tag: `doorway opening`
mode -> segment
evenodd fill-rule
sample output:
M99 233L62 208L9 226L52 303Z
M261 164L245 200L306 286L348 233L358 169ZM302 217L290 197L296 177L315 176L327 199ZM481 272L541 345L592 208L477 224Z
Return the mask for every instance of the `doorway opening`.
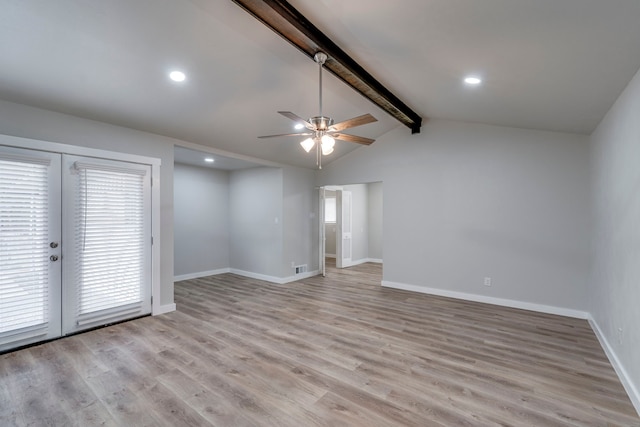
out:
M326 265L334 266L339 269L353 266L368 262L383 263L383 182L377 182L367 183L320 187L319 237L320 247L320 271L326 276Z

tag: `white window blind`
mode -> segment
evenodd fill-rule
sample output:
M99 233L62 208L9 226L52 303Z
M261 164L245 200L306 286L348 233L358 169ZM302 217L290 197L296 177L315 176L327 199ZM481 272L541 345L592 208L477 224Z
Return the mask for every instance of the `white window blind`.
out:
M335 223L336 221L336 199L334 198L326 198L325 201L325 222L330 223Z
M92 322L102 318L106 319L113 313L122 314L140 307L144 298L145 264L145 237L144 170L119 168L75 162L75 167L79 175L74 215L74 250L77 255L76 286L77 321L79 325Z
M48 321L49 294L48 296L49 270L48 247L49 231L48 160L34 159L18 156L0 156L0 336L6 336L36 328L45 327Z

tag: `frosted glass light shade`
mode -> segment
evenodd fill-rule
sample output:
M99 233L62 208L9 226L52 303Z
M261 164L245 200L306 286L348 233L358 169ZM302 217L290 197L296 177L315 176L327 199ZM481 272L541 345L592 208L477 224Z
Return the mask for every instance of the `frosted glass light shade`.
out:
M329 135L325 135L327 134L323 135L321 139L323 149L325 146L327 149L331 149L334 147L335 143L335 139Z
M331 154L334 150L333 147L327 149L323 144L322 149L322 153L323 155L327 155Z
M300 144L307 153L309 153L312 148L314 147L315 143L315 142L312 138L308 138L304 140L303 140Z
M331 154L334 150L335 140L334 138L328 135L323 135L321 139L321 143L322 153L323 155L327 155Z

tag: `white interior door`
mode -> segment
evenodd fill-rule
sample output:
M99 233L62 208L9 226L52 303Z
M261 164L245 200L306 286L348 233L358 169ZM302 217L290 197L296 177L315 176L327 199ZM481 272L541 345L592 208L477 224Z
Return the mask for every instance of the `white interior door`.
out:
M0 146L0 351L57 337L88 328L151 313L151 167L146 165Z
M60 176L61 158L59 154L0 146L0 351L56 337L61 334L61 263Z
M336 253L336 268L342 268L350 266L352 261L352 194L350 191L336 190L336 222L337 228Z

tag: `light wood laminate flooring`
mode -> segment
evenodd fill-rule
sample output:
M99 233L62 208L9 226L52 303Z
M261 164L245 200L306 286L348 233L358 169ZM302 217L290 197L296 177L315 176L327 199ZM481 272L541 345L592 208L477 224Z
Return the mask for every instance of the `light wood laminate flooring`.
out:
M381 265L365 264L340 270L330 267L326 278L316 277L284 285L277 285L227 274L175 283L176 312L154 317L147 317L50 342L0 356L0 425L230 426L640 426L639 419L587 321L381 288Z

